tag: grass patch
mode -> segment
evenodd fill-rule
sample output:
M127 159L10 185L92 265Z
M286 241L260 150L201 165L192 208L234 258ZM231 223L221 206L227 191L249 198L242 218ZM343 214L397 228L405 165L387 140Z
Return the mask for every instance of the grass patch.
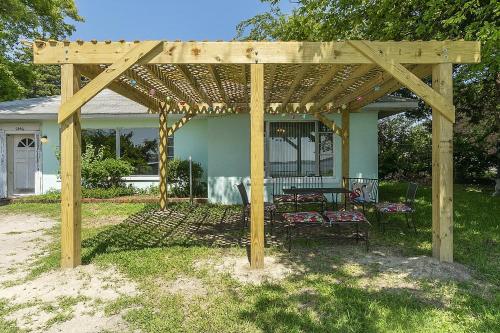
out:
M177 204L175 211L182 213L181 217L167 216L162 219L144 219L157 206L144 204L123 204L101 203L83 205L82 255L84 262L102 265L115 265L128 277L138 284L142 293L133 297L124 296L105 306L105 313L109 315L120 313L127 309L125 317L132 327L147 332L262 332L500 332L500 298L498 291L500 272L499 232L500 200L481 188L456 185L454 199L454 232L455 260L471 268L480 285L471 282L423 280L401 277L399 281L411 280L412 288L386 282L383 288L364 287L363 281L384 280L384 273L377 264L361 265L350 262L350 251L361 256L365 255L361 246L351 245L332 247L316 242L297 243L291 255L279 248L270 248L266 252L299 265L304 269L278 282L268 282L258 286L241 284L226 274L214 273L213 268L200 269L197 264L206 260L222 260L227 256L246 256L245 248L232 245L230 237L212 237L219 226L239 212L240 207ZM381 232L376 223L372 229L371 247L406 256L431 255L431 188L421 187L417 194L417 234L406 228L403 217L393 216L385 233ZM16 204L0 207L0 213L51 212L52 216L58 216L58 205L44 204ZM168 291L168 284L180 278L197 279L206 291L193 296ZM381 182L379 192L382 200L396 201L402 200L406 189L406 184ZM57 267L59 260L57 237L49 256L41 260L38 273ZM93 220L111 218L115 216L129 216L127 224L94 226ZM195 229L202 237L194 239L188 233ZM375 223L374 214L369 212L369 219ZM6 325L0 320L0 330Z

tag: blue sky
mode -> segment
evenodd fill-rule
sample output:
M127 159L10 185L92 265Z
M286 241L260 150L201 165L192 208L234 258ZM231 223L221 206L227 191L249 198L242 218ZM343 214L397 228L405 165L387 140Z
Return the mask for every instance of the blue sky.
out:
M75 24L76 30L71 37L72 40L78 39L87 40L95 39L100 40L151 40L155 39L172 40L229 40L235 37L236 25L243 20L268 10L270 5L256 0L127 0L75 0L80 14L85 18L85 22ZM294 5L288 0L282 0L281 8L285 12L289 12Z

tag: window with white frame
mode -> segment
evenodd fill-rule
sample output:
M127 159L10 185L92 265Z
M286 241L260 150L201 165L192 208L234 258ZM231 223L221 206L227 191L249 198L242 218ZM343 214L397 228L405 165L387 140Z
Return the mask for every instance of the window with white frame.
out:
M296 176L311 176L315 175L330 176L334 176L334 140L332 131L319 122L313 121L270 121L266 123L266 144L265 161L266 177L273 177Z
M91 144L96 149L102 149L104 153L104 157L115 158L121 158L131 163L134 168L134 175L142 176L145 175L159 175L159 132L157 128L120 128L118 129L86 129L82 130L83 151L85 151L87 144ZM174 136L168 137L168 144L167 151L169 160L174 158Z

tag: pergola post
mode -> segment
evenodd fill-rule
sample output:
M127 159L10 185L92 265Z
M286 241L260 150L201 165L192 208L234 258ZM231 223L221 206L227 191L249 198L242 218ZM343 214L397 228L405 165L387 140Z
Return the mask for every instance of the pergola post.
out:
M73 268L81 264L81 134L80 111L79 109L61 123L61 140L60 147L61 169L61 267L66 268ZM61 67L61 103L63 104L73 96L80 89L80 75L75 65L69 64L63 64Z
M167 112L167 108L163 107L159 113L159 178L159 187L160 197L159 201L161 210L165 210L167 207L168 191L167 184L168 143L168 133Z
M251 64L251 95L250 116L251 134L250 138L251 142L251 235L251 258L250 262L251 268L263 268L264 264L264 64Z
M349 129L350 125L350 113L347 109L342 111L342 187L348 187L348 182L346 178L349 178L349 166L350 168L349 160L350 156L349 152L350 148L349 143L349 137L350 133Z
M433 256L441 261L453 262L453 123L442 114L439 109L432 109L432 250ZM449 104L453 104L452 65L451 63L433 65L432 72L432 86L434 90L444 97Z

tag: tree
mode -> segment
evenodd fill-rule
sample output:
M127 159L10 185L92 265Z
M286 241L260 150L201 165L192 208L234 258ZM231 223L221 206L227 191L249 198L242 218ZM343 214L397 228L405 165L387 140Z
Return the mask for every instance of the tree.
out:
M20 43L21 39L33 40L38 39L61 39L70 35L74 30L74 26L65 20L69 19L82 22L82 18L78 15L74 0L38 0L34 1L24 0L1 0L0 5L0 100L5 100L59 94L59 66L36 66L32 64L31 50L24 48Z
M482 59L480 64L454 66L454 102L457 114L454 145L456 174L458 180L468 180L483 176L488 169L498 167L497 148L499 122L498 97L500 89L500 80L498 48L500 37L500 2L493 0L409 0L405 1L389 0L368 1L364 0L298 0L296 8L288 15L283 14L278 7L279 0L261 0L272 4L271 12L258 15L240 23L237 28L238 37L244 39L267 39L324 41L344 39L395 40L430 40L461 39L482 41ZM420 102L420 110L414 115L407 115L419 121L428 120L430 116L430 109ZM396 95L413 96L408 90L399 90Z

